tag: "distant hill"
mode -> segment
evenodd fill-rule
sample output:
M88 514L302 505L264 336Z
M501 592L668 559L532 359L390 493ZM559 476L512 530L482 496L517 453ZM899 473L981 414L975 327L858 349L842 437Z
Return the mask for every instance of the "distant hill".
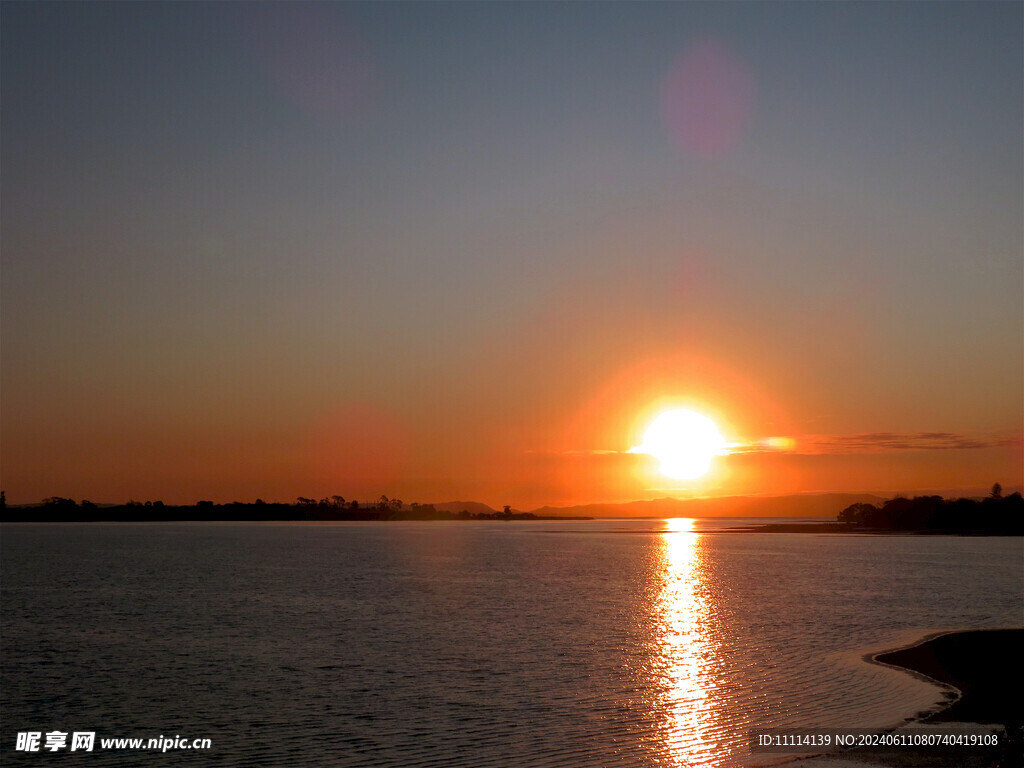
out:
M453 502L435 503L431 505L437 510L457 514L467 509L471 514L492 514L497 511L489 506L480 502L468 501L451 501Z
M538 516L578 515L599 517L835 517L847 506L857 503L878 504L884 502L884 497L865 493L825 493L821 494L805 494L771 497L755 497L743 496L688 499L665 498L645 501L560 507L545 506L531 511Z

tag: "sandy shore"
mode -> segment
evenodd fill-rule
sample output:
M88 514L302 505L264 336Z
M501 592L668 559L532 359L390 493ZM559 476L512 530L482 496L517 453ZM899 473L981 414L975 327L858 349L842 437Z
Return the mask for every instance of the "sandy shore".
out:
M906 768L1019 768L1024 765L1024 741L1021 736L1024 719L1024 629L1001 629L948 633L930 637L909 648L875 654L871 660L903 669L912 674L924 676L950 687L955 698L949 706L898 730L909 733L916 728L946 726L952 729L964 724L989 724L1000 736L1000 746L993 748L856 748L832 755L799 760L794 764L803 768L818 766L833 768L875 766Z
M716 533L800 533L821 534L905 536L930 535L980 536L995 535L984 530L960 529L902 529L865 527L836 522L806 522L804 523L772 523L760 524L754 523L741 526L729 527L713 530Z
M960 697L949 707L928 718L927 722L956 722L995 723L1007 726L1013 724L1019 726L1024 718L1024 628L943 634L909 648L875 655L874 659L878 662L907 669L953 687L960 692Z

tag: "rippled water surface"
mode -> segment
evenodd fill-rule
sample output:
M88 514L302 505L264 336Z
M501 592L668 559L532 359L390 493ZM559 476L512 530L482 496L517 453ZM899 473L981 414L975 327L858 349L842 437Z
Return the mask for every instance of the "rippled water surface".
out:
M647 521L352 523L317 525L228 524L8 525L2 528L2 722L3 763L72 762L94 766L151 764L249 766L729 766L767 762L746 749L751 727L889 726L941 700L938 689L899 672L863 662L862 656L936 630L1016 625L1023 614L1021 538L893 537L714 533L710 521ZM97 738L121 736L211 738L213 749L152 755L110 750L40 755L14 752L16 731L96 731Z

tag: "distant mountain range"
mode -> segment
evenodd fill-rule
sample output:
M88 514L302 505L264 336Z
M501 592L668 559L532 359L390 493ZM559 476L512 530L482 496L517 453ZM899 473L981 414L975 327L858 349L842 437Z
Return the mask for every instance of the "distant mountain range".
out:
M530 511L539 516L641 517L690 517L694 518L715 517L835 517L848 506L855 503L880 504L886 500L881 496L865 493L822 493L767 497L736 496L728 497L685 499L664 498L652 500L621 503L593 504L565 507L546 506Z

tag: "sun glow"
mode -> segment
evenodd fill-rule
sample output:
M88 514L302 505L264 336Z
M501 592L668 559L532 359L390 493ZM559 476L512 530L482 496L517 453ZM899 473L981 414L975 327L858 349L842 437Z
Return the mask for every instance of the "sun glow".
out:
M641 445L630 449L631 453L649 454L660 461L659 471L665 476L679 480L688 480L700 477L708 472L713 458L724 453L727 443L712 420L696 412L684 409L664 411L656 417L644 434Z

